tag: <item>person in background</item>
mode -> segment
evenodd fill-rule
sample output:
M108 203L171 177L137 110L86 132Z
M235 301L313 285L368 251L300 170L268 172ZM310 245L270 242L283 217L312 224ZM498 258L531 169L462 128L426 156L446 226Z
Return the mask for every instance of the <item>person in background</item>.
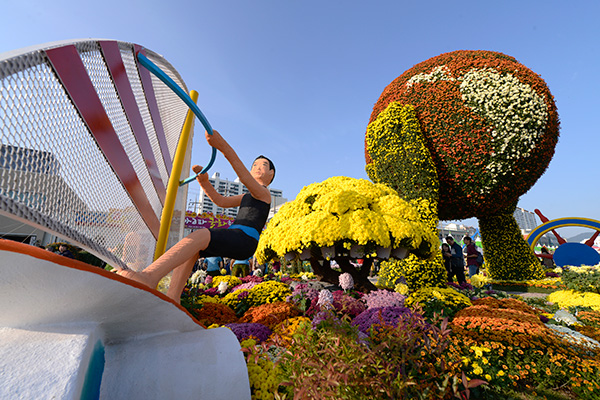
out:
M58 254L62 256L74 259L75 258L73 254L68 248L66 245L62 244L60 244L59 247L57 254Z
M445 267L447 272L448 281L451 282L452 280L453 274L451 266L451 251L449 245L446 243L442 243L441 249Z
M479 267L477 263L477 259L479 254L476 248L475 244L472 243L472 239L468 236L465 236L463 240L466 247L466 252L467 264L469 272L469 277L470 277L478 273Z
M544 246L541 248L542 258L541 262L544 267L548 269L553 269L556 267L555 266L552 255L549 253L548 249Z
M454 240L452 236L446 237L446 241L450 249L451 256L450 259L452 275L448 281L452 281L452 276L456 275L459 284L466 283L466 279L464 273L464 259L462 250L461 246L457 244Z
M221 270L223 267L223 258L219 256L215 256L217 257L206 257L204 261L206 268L207 274L213 276L217 276L221 275Z
M242 260L231 260L232 267L231 265L232 276L241 277L239 278L249 275L250 271L250 265L252 258L252 257Z

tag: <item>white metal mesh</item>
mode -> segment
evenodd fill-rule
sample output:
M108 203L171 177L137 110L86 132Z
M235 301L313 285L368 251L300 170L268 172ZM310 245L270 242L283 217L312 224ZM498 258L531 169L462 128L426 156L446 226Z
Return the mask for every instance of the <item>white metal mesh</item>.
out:
M79 245L113 265L141 269L151 262L156 242L155 238L98 145L50 64L43 47L27 53L0 60L0 213L41 228ZM140 182L155 216L160 221L162 205L126 115L97 42L90 40L75 43L92 83ZM168 182L167 172L137 70L132 44L120 42L119 47L165 188ZM175 101L164 89L164 85L154 82L158 103L170 153L168 159L172 160L187 109L183 101ZM172 76L185 89L184 84L169 64L152 52L152 59ZM172 223L171 243L180 239L183 228L177 217ZM185 207L186 187L182 187L178 196L176 215ZM188 162L183 171L190 168Z

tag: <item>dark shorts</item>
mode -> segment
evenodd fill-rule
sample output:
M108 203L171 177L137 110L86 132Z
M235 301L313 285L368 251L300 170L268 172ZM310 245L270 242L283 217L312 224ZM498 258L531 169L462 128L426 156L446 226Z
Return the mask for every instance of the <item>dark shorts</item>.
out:
M239 260L243 260L252 257L256 250L258 244L257 240L247 235L242 231L238 229L222 229L209 229L211 235L211 239L207 248L199 253L199 257L212 257L219 256Z

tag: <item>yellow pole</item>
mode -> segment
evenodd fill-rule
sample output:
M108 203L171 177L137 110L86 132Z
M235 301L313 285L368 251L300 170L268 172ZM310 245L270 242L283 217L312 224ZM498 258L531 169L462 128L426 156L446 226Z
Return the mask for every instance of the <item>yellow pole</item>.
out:
M159 234L155 249L154 260L158 259L166 250L166 246L171 224L175 202L179 186L181 174L191 130L195 117L194 112L190 109L187 114L186 119L180 137L174 158L172 170L168 183L165 202L162 213ZM191 90L190 95L191 99L196 103L198 98L198 92Z

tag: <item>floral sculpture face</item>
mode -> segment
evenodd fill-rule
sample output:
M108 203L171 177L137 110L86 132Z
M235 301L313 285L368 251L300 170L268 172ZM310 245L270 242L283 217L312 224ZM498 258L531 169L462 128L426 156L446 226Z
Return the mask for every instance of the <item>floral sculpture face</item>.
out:
M527 191L543 173L553 155L558 136L559 122L553 97L542 79L513 58L500 53L485 51L457 51L437 56L418 64L404 73L385 88L374 108L370 120L371 124L393 102L414 107L425 142L436 168L439 181L439 219L444 220L493 215L504 208L517 203L518 197ZM377 167L378 159L372 159L368 146L366 146L367 169ZM387 171L392 167L400 169L408 167L403 165L385 166Z

